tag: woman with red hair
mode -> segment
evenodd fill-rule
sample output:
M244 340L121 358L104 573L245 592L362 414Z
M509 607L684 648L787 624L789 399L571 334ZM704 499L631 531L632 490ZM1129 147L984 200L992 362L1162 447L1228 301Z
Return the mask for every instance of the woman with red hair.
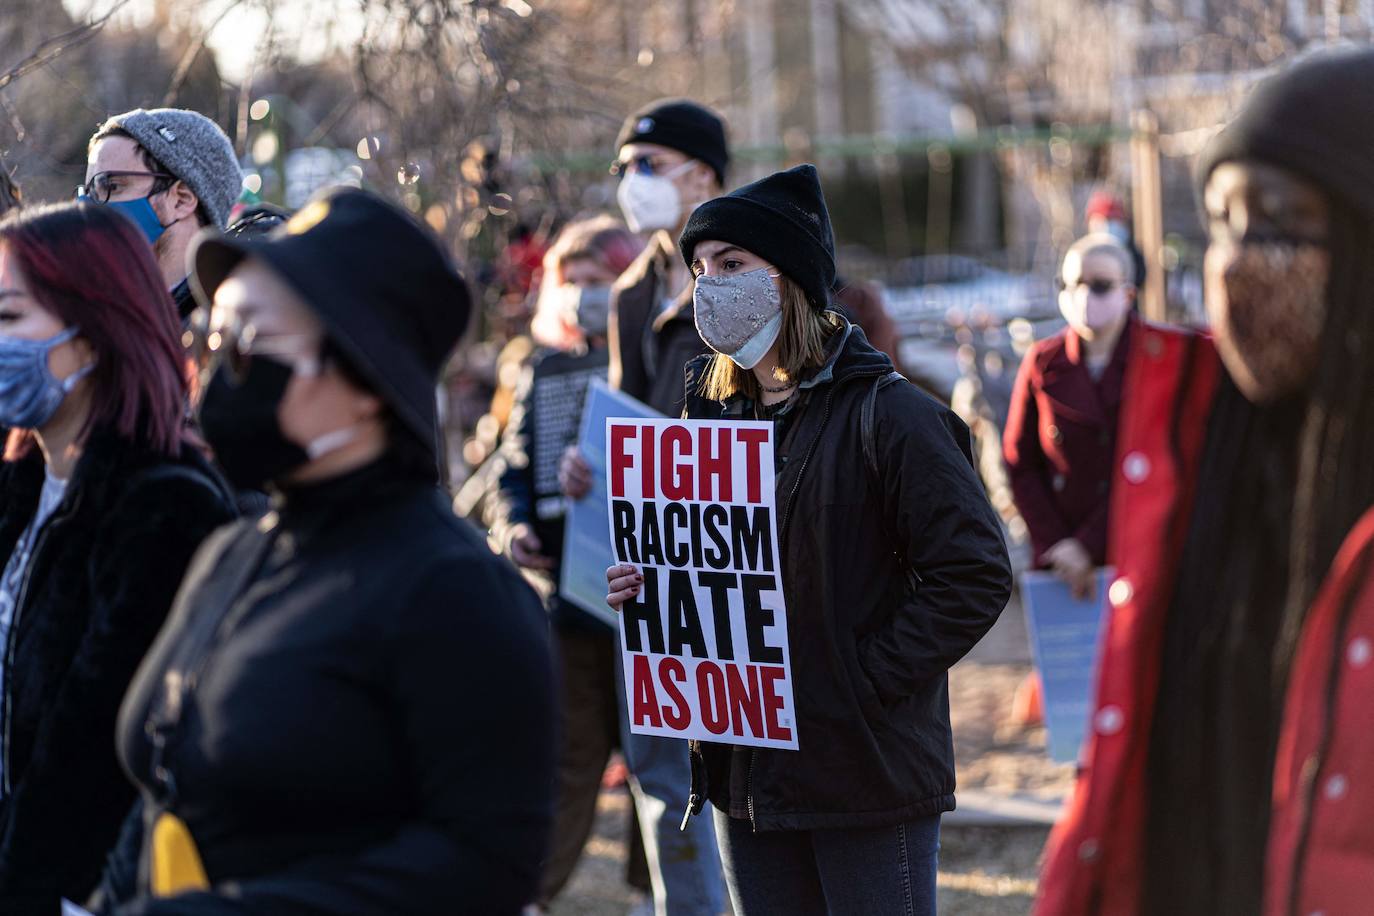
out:
M230 493L189 436L185 416L189 384L176 313L150 249L134 224L112 209L86 204L67 204L13 212L0 222L0 424L11 429L0 471L0 769L0 912L13 916L57 913L61 896L81 900L89 893L135 795L115 760L113 735L119 700L165 617L191 556L206 534L235 514Z

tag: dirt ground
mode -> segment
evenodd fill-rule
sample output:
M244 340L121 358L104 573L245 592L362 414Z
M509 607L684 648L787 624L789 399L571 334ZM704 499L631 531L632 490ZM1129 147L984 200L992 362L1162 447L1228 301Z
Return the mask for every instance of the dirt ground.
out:
M1045 736L1043 728L1016 728L1006 725L1014 691L1030 669L1020 608L1013 605L990 635L951 672L951 714L954 727L959 790L974 792L981 799L1013 796L1051 801L1063 798L1072 786L1072 766L1054 765L1044 756ZM1047 826L970 826L948 817L942 827L939 884L939 910L942 916L1011 916L1028 912L1035 893L1039 857L1049 830ZM595 830L569 886L551 908L551 916L618 916L629 913L642 899L623 883L629 799L624 788L602 792Z

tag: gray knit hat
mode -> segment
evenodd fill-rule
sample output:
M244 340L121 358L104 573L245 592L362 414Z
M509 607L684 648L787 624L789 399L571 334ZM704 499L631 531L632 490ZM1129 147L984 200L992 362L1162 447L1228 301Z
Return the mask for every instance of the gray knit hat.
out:
M174 175L186 183L197 197L215 227L223 229L227 224L230 211L242 192L242 173L231 142L222 129L214 122L200 113L182 109L137 109L110 118L94 136L99 137L115 128L120 128L131 136Z

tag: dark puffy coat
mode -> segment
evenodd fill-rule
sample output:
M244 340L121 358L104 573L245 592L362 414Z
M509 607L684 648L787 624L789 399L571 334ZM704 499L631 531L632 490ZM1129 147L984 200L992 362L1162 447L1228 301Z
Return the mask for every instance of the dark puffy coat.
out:
M658 306L670 293L665 287L673 259L680 257L675 249L665 249L657 236L612 287L610 337L611 362L609 373L611 387L623 391L667 417L679 417L684 405L683 377L687 365L692 359L709 352L695 327L692 283L659 313Z
M702 744L693 794L728 812L733 761L747 766L748 810L757 830L887 826L953 809L955 782L946 672L988 631L1010 595L1011 573L1001 528L973 468L968 430L953 413L902 379L877 392L872 423L878 478L871 476L863 457L860 410L875 381L892 373L891 361L869 345L862 331L848 324L832 338L826 366L804 383L776 446L779 541L800 751L758 749L737 755L728 745ZM752 418L752 405L738 398L723 405L694 395L687 406L690 418ZM694 392L707 361L693 362L687 391Z
M59 895L81 900L95 884L104 858L135 795L114 758L113 735L120 698L166 616L192 554L208 533L234 516L233 501L217 475L194 449L186 448L175 462L110 436L97 434L88 442L68 484L65 497L38 537L6 647L4 744L6 795L0 813L0 913L54 915ZM7 559L37 506L44 475L42 455L35 449L27 458L0 466L0 555Z
M553 689L545 616L536 597L507 562L494 555L433 484L407 477L387 460L322 484L291 489L276 511L217 533L195 559L169 621L125 697L118 729L119 756L144 793L145 826L167 811L185 821L198 849L212 889L153 900L144 880L137 898L115 909L124 914L383 914L397 916L461 913L514 914L534 896L552 811L554 766ZM130 830L126 841L143 845L141 873L149 874L148 831ZM128 876L111 875L106 889L128 889Z

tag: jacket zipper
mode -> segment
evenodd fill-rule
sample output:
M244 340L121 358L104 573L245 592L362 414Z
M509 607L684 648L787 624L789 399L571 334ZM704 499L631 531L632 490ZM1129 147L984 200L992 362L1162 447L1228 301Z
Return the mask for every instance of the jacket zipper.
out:
M81 494L77 492L67 510L48 519L38 531L15 604L13 614L6 640L5 666L3 674L4 711L3 746L0 750L0 759L3 763L3 797L9 797L12 791L11 742L12 697L11 678L17 645L17 637L25 601L33 572L36 568L49 534L55 527L73 516L79 504Z

